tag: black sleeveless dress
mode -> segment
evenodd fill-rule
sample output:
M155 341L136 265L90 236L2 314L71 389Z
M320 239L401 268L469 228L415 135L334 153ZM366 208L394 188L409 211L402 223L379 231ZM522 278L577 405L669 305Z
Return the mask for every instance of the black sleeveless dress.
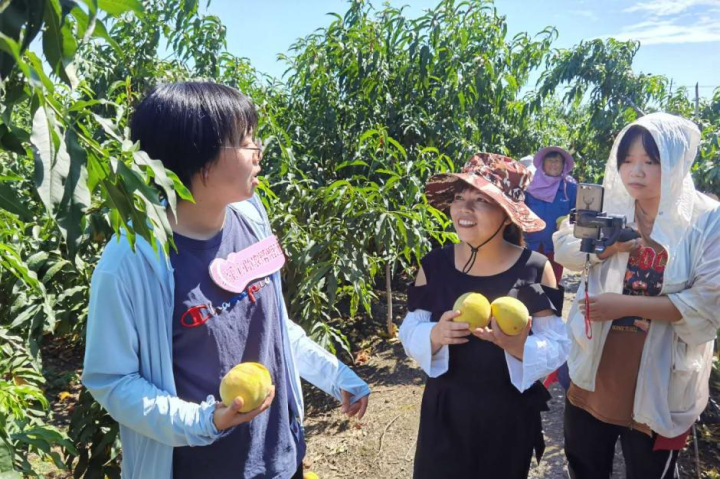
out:
M469 343L449 346L449 370L441 376L427 380L422 402L420 423L414 467L414 479L470 478L505 479L527 479L533 450L539 462L544 449L540 412L548 410L547 403L551 396L539 381L522 394L512 385L503 349L492 343L469 335ZM423 287L410 286L408 293L408 310L430 310L433 322L437 322L443 313L452 309L455 301L460 295L470 291L482 293L490 301L503 296L515 297L524 303L531 314L549 309L560 315L563 298L563 290L545 287L540 285L547 258L526 248L511 268L497 275L480 277L465 274L455 268L453 244L430 252L421 262L427 281Z

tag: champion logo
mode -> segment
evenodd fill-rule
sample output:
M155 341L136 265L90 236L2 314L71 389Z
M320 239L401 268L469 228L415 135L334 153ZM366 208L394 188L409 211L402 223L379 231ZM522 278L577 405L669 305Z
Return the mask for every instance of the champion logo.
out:
M191 328L200 326L213 316L214 314L208 305L204 304L192 307L183 314L180 319L181 325L185 327Z
M217 316L230 309L239 301L248 297L252 304L256 302L255 293L259 292L262 288L270 283L270 279L266 278L258 282L252 284L243 292L233 297L228 301L217 307L213 307L212 303L193 306L184 312L180 319L181 326L188 328L193 328L201 326L214 316Z

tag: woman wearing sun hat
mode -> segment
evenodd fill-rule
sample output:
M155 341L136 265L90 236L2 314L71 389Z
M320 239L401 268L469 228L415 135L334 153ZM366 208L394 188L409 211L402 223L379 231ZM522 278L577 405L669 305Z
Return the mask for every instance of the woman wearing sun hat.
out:
M576 181L569 175L574 167L574 158L565 150L555 145L540 149L533 158L536 171L527 190L526 199L526 205L546 223L546 228L541 231L527 233L526 238L528 248L544 254L551 262L557 283L561 280L563 267L554 261L554 250L552 236L557 229L558 219L566 217L575 206L577 190Z
M434 175L426 185L426 196L431 205L449 214L461 242L433 250L423 258L415 283L408 291L408 313L400 329L400 338L407 354L418 362L428 376L423 398L414 469L414 478L452 477L457 478L495 477L511 479L527 477L533 452L539 460L544 449L540 412L547 409L548 393L538 381L565 361L570 344L560 316L562 292L557 289L552 268L544 256L523 247L523 233L542 230L546 224L524 204L524 190L529 181L527 169L519 162L498 154L478 153L467 162L461 173ZM480 292L490 301L503 296L514 296L526 305L533 318L518 336L506 336L492 319L490 328L470 329L452 309L456 298L467 292Z
M527 233L525 237L529 249L540 252L546 256L552 266L556 281L560 282L563 272L563 266L555 261L552 235L558 228L559 220L569 215L571 209L575 207L577 191L577 185L575 180L570 174L574 167L574 158L565 150L556 146L551 146L540 149L533 158L533 163L536 169L527 190L525 201L528 207L546 223L546 228L540 231ZM570 382L566 363L548 377L544 382L546 387L555 382L559 382L562 387L567 391Z

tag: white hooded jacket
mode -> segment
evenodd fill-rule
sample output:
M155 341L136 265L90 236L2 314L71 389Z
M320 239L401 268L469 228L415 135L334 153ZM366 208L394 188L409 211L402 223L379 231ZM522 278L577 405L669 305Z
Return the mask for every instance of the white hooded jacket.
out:
M661 294L667 296L682 315L682 320L673 323L652 321L644 344L636 387L633 411L634 421L648 425L652 430L665 437L675 437L687 431L707 405L714 339L720 326L720 204L696 191L690 173L700 142L700 133L696 125L685 119L663 113L654 113L641 118L625 128L617 137L607 162L604 181L605 195L604 210L609 213L625 215L631 227L634 216L635 202L625 189L617 168L617 150L622 137L632 125L640 125L650 132L658 146L661 160L661 199L651 238L664 247L668 254ZM584 297L584 288L581 284L569 313L568 326L572 347L568 362L571 379L580 388L594 392L596 374L611 321L592 323L592 340L586 337L583 311L579 306ZM588 288L591 296L607 293L622 293L629 253L617 253L602 261L592 254ZM573 236L573 227L566 220L554 235L555 260L570 270L582 271L586 255L580 252L580 240Z

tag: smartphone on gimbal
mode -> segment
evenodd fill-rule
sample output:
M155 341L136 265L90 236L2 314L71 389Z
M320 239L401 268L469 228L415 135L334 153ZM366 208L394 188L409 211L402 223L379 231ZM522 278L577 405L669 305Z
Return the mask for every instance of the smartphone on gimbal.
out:
M577 211L591 211L599 213L603 212L604 192L603 185L595 184L579 183L578 187L575 207ZM577 238L582 239L592 239L596 240L600 238L600 227L593 227L581 226L575 222L573 235Z

